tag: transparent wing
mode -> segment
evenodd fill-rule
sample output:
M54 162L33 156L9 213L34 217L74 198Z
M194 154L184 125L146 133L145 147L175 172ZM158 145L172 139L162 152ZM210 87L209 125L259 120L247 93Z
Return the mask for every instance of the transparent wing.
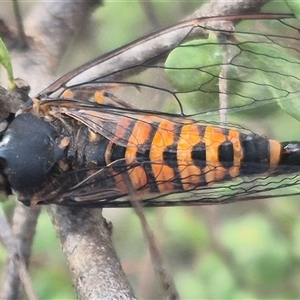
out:
M260 176L244 177L239 178L225 182L215 183L210 186L195 186L187 191L177 191L161 193L156 193L150 192L154 182L148 181L147 185L143 186L136 191L137 195L142 199L143 205L148 207L165 206L192 205L224 204L234 202L273 198L274 197L282 197L290 195L300 195L300 190L299 186L300 180L300 175L295 174L288 176L273 176L265 174ZM55 203L66 205L101 207L130 207L131 203L127 186L121 173L126 172L131 177L132 175L137 176L141 175L140 165L136 164L129 165L124 161L119 161L111 165L103 168L79 170L63 175L51 182L43 189L36 194L34 198L37 202L41 202L46 204ZM169 182L164 181L160 184L165 184L173 185L177 178L171 178ZM142 166L146 165L150 168L154 163L149 161L145 161ZM156 161L155 165L160 165ZM155 185L159 184L156 180Z
M299 21L284 15L256 15L258 16L227 17L188 21L150 35L131 44L94 60L78 68L64 76L38 95L42 106L60 106L66 115L80 122L111 141L125 147L128 143L127 139L120 140L114 128L121 118L139 121L141 115L146 114L153 117L165 115L169 119L178 120L179 123L190 119L203 120L210 124L224 121L237 123L234 128L243 129L245 119L256 123L254 127L264 133L265 129L257 123L257 116L269 113L273 116L282 108L290 114L295 112L295 100L299 97L300 87L300 48ZM138 175L142 164L152 168L154 164L163 166L163 162L144 161L130 164L123 159L112 165L100 168L82 170L62 175L37 194L34 198L76 205L129 206L127 185L123 183L122 172ZM237 178L208 186L195 186L184 192L171 189L169 193L151 193L151 180L137 191L142 197L146 206L219 203L280 196L288 194L298 194L299 175L293 175L294 171L292 167L288 173L293 174L287 177L268 173L257 176ZM174 178L160 184L171 184ZM129 137L131 132L127 128ZM138 150L140 145L136 144Z
M96 92L101 93L107 101L111 101L114 97L141 109L203 117L208 113L214 112L218 114L220 107L220 98L225 96L229 112L243 110L272 103L290 102L299 96L299 51L300 47L299 22L291 18L280 19L277 15L257 15L255 20L250 20L249 16L239 17L208 18L184 22L136 41L131 44L96 59L78 68L64 76L41 93L39 97L61 98L68 91L72 91L72 96L83 100L92 99Z

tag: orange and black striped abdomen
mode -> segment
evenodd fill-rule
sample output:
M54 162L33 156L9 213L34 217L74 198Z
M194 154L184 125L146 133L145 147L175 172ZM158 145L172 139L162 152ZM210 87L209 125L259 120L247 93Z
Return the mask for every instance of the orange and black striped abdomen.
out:
M127 172L135 189L143 194L152 193L165 193L176 191L191 190L200 186L205 186L225 180L231 180L239 176L259 174L267 172L283 171L282 166L286 164L290 165L295 151L289 151L286 146L291 143L282 143L254 134L246 134L232 128L223 128L187 120L183 121L176 119L172 120L156 116L142 115L136 118L121 118L119 122L114 124L114 128L110 128L111 134L110 141L106 141L106 149L103 155L106 165L110 165L110 177L118 188L126 193L127 189L121 176L121 172Z

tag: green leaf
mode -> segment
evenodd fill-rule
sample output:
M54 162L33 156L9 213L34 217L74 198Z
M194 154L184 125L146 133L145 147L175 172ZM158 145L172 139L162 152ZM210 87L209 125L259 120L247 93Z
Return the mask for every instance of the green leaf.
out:
M285 49L279 45L255 44L245 44L243 47L243 51L249 52L248 61L249 67L257 69L253 74L246 79L252 81L261 85L264 84L262 88L257 89L258 93L255 92L256 90L251 91L251 94L254 99L259 100L262 94L266 98L275 99L278 105L287 113L296 119L300 120L299 90L300 79L297 74L300 74L300 60L292 55L292 53L289 49Z
M226 43L223 48L215 36L205 40L196 40L179 46L171 52L165 63L167 79L178 92L177 94L182 103L186 103L190 106L206 111L219 109L219 78L224 76L228 80L226 81L228 100L228 108L231 112L253 108L267 104L276 103L286 112L300 121L300 105L298 100L300 91L300 61L296 50L282 46L280 41L272 43L270 39L253 35L249 37L237 33L235 37L236 43ZM229 63L223 64L224 55ZM252 36L253 40L249 40Z
M216 36L210 35L209 39L201 39L188 42L181 45L171 52L165 62L165 71L166 77L173 87L178 91L181 103L187 103L188 107L183 108L187 111L191 108L199 106L199 99L201 99L201 107L202 111L218 109L218 79L222 66L222 62L223 58L222 49L218 41Z
M14 87L15 86L14 81L13 71L10 56L8 50L2 39L0 37L0 64L5 68L8 75L9 80L12 87Z
M299 1L291 0L293 1L289 0L285 0L285 2L290 9L293 14L295 15L298 20L300 20L300 5Z
M221 70L222 56L221 46L219 45L216 37L211 37L206 40L196 40L186 43L175 49L170 53L165 63L166 71L166 75L171 84L180 92L186 92L198 90L200 86L200 84L209 82L219 75Z

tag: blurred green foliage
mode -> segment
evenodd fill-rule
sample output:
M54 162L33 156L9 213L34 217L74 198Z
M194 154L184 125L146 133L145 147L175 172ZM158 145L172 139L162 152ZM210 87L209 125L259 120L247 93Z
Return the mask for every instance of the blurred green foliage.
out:
M8 78L10 82L11 88L14 88L14 79L12 66L9 53L1 37L0 38L0 65L3 66L7 73Z
M168 269L174 278L182 299L298 299L300 295L300 206L297 197L283 198L213 207L161 208L145 210L161 249ZM103 214L114 223L113 234L114 243L129 279L139 299L158 299L164 297L157 282L150 262L146 243L137 218L132 209L106 209ZM69 274L59 243L46 212L44 210L39 219L33 250L31 265L31 273L34 284L40 299L76 299ZM151 30L151 25L138 1L125 2L105 1L104 7L95 12L93 18L94 46L96 41L100 50L91 49L92 55L99 51L104 52L121 45ZM199 2L177 1L179 2L153 2L158 20L162 26L175 22L199 5ZM276 123L283 124L279 130L273 130L273 125L264 123L264 115L256 111L254 130L264 126L266 133L271 132L284 140L298 134L287 130L287 116L277 111L272 115ZM2 266L6 256L5 249L0 248L0 263ZM5 204L7 212L11 211L11 204ZM295 128L297 123L288 123ZM73 54L71 59L78 61ZM79 40L79 51L81 45Z

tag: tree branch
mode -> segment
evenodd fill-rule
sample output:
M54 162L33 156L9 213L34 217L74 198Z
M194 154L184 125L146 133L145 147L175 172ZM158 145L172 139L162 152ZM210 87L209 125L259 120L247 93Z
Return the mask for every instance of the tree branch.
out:
M129 286L112 244L110 237L111 227L102 216L101 210L97 209L68 208L56 206L52 206L50 210L53 223L62 243L63 250L68 260L69 267L72 274L74 285L80 299L134 299L133 292Z

